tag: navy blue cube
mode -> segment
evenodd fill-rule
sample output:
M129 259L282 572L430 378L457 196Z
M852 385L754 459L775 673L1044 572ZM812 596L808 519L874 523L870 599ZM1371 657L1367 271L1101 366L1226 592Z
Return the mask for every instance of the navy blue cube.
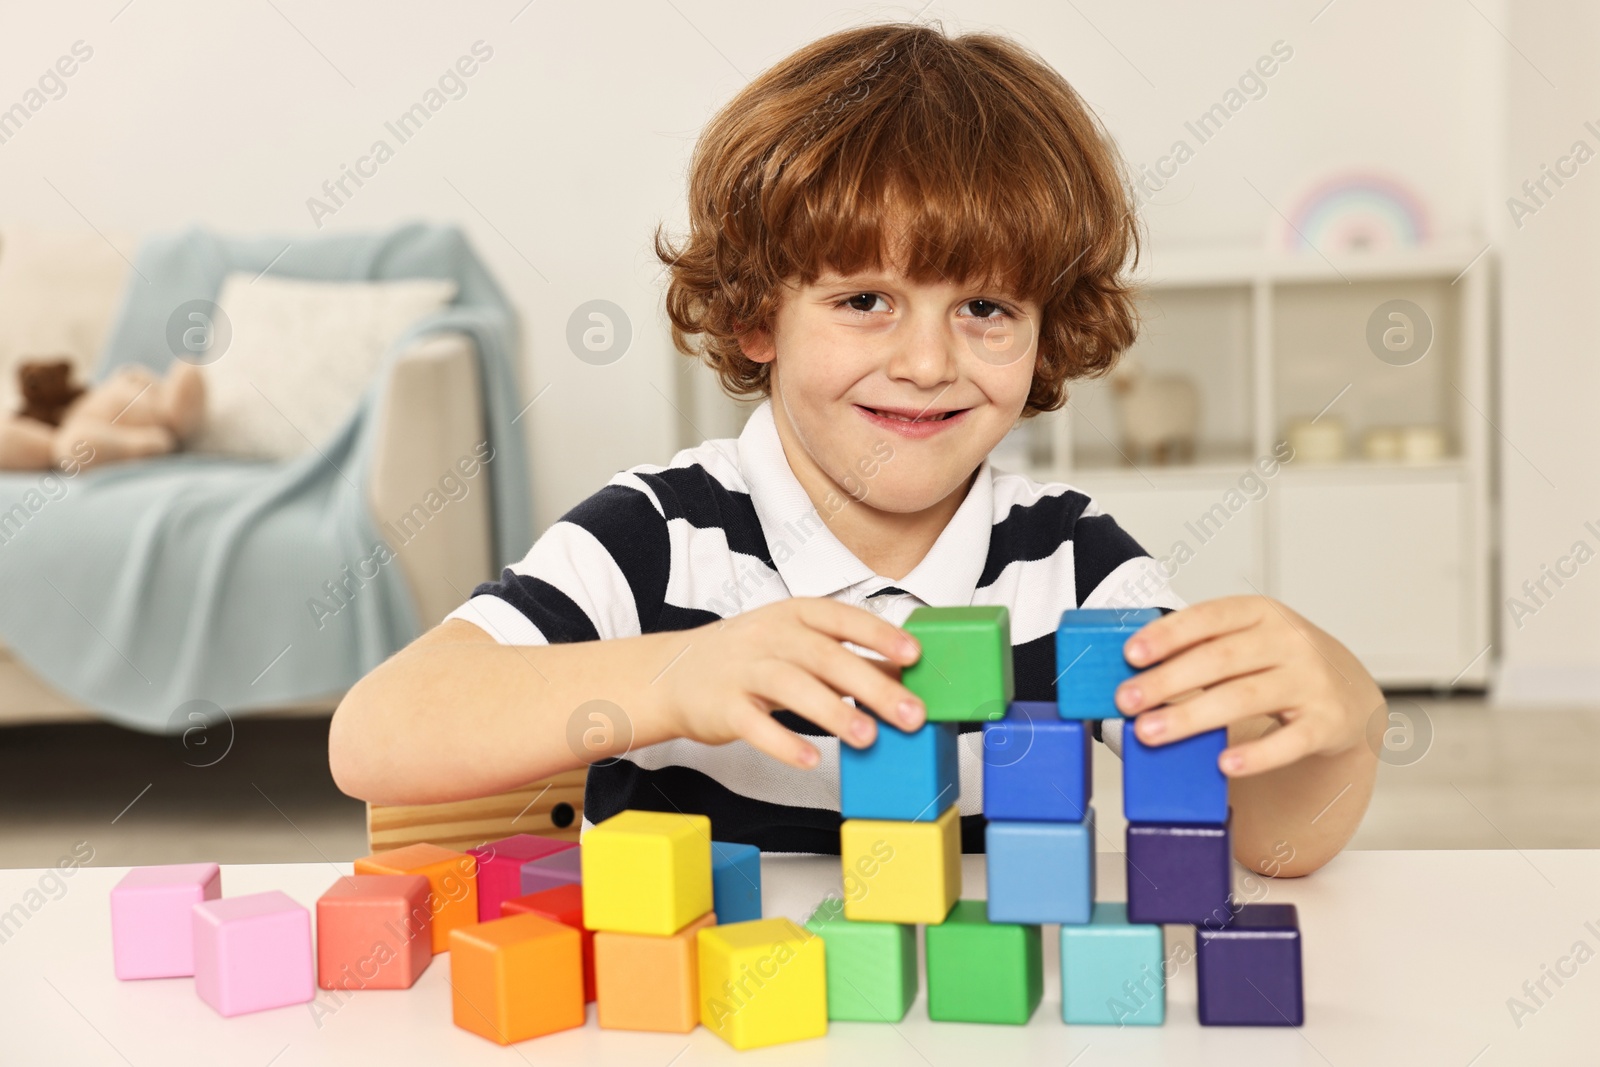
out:
M1057 700L1060 717L1064 719L1105 719L1121 715L1114 703L1115 687L1137 672L1123 657L1123 644L1138 630L1161 615L1159 608L1138 609L1077 609L1064 612L1057 630L1056 651Z
M762 918L761 867L759 848L753 845L722 842L712 842L712 857L713 910L720 925Z
M959 799L957 742L958 722L929 722L909 733L879 719L874 743L863 750L839 743L841 803L842 818L905 821L933 821Z
M1082 721L1060 719L1053 702L1020 702L1012 702L1004 719L983 724L983 813L990 820L1074 822L1084 819L1092 794L1089 730Z
M1219 929L1198 929L1196 935L1197 976L1199 996L1199 1022L1204 1025L1301 1026L1304 1020L1301 937L1294 904L1249 904L1241 907L1231 924Z
M1227 732L1223 727L1166 744L1148 745L1138 739L1131 719L1123 731L1123 778L1124 812L1128 821L1173 824L1219 824L1226 821L1228 805L1228 780L1219 768L1218 759L1227 744Z
M1208 826L1128 823L1126 841L1128 921L1135 923L1180 923L1211 927L1223 927L1232 919L1230 834L1228 824Z

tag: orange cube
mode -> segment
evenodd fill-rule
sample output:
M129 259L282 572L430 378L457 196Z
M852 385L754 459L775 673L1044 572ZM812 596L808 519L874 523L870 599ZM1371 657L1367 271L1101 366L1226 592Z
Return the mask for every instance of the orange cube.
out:
M430 883L429 906L432 925L432 952L436 954L449 949L449 936L452 929L477 923L476 860L473 856L426 843L421 843L376 854L354 861L354 874L415 874L425 876Z
M716 925L716 914L708 912L675 934L665 936L601 931L594 934L594 964L596 979L598 1023L602 1028L687 1033L700 1022L697 940L698 930Z
M323 990L388 989L409 989L432 960L431 913L428 906L429 881L421 875L361 875L341 878L318 899L316 907L318 983Z
M578 931L563 923L532 913L515 915L454 929L450 935L452 1002L454 1024L504 1045L585 1024L587 1015L583 997L581 939Z
M529 913L538 914L578 929L582 940L585 1000L590 1003L596 999L593 957L593 932L583 926L582 889L580 884L565 885L504 901L501 905L502 916Z

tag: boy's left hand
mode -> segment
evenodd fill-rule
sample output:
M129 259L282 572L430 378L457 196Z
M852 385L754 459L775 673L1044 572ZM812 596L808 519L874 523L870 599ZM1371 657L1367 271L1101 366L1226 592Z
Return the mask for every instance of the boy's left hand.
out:
M1230 776L1254 775L1315 755L1336 755L1363 741L1368 719L1384 700L1380 690L1359 661L1342 644L1278 602L1262 596L1235 596L1199 603L1150 622L1124 644L1127 662L1143 670L1116 690L1116 706L1126 715L1136 715L1133 727L1142 741L1155 745L1267 715L1282 725L1243 743L1230 745L1219 758L1221 769Z

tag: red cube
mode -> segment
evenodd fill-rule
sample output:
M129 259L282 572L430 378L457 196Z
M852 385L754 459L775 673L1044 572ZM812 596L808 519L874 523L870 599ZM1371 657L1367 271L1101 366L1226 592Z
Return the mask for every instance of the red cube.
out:
M432 916L429 905L429 880L424 875L358 875L341 878L318 899L316 908L318 983L323 990L402 989L411 987L432 959Z

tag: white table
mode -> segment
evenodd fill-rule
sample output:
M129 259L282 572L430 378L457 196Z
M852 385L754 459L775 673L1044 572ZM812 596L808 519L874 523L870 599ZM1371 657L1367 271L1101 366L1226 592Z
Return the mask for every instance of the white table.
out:
M412 990L358 992L318 1020L308 1004L225 1020L195 996L189 979L118 982L111 971L108 892L126 868L79 868L64 882L66 891L32 896L45 871L0 870L0 911L11 911L0 935L0 1063L95 1065L237 1064L255 1067L319 1064L617 1064L684 1067L713 1062L997 1067L1030 1061L1084 1067L1111 1063L1408 1065L1576 1064L1600 1062L1600 957L1577 967L1534 1013L1514 1022L1506 1002L1581 941L1600 954L1600 851L1349 852L1309 879L1272 881L1236 872L1236 890L1245 898L1298 904L1305 950L1306 1025L1300 1029L1201 1028L1197 1023L1193 955L1168 985L1168 1023L1160 1028L1066 1026L1060 1022L1055 927L1045 927L1045 998L1028 1027L930 1023L923 994L900 1025L834 1023L827 1038L758 1052L736 1053L703 1027L686 1036L600 1031L591 1012L587 1027L501 1048L451 1024L447 956L438 956ZM763 869L766 914L803 920L822 895L840 888L836 859L767 856ZM310 908L348 863L224 866L225 895L280 889ZM1122 899L1125 869L1118 854L1100 855L1100 899ZM983 896L983 859L965 857L966 896ZM1169 926L1168 955L1193 932Z

